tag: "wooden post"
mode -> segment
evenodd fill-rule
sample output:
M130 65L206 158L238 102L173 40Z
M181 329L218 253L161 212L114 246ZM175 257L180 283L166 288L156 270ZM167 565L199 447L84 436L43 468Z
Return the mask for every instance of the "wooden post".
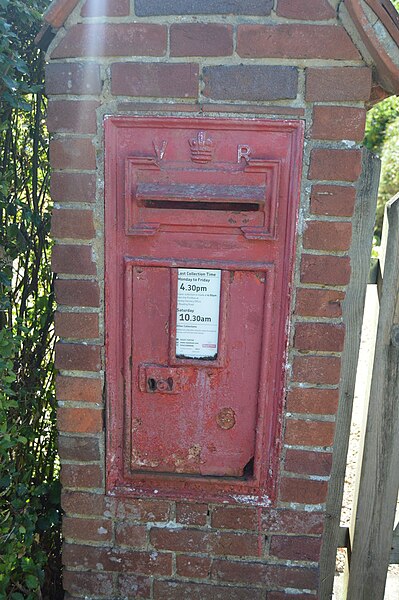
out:
M398 464L399 446L399 236L399 194L387 204L384 225L388 229L379 317L367 423L366 427L361 471L355 515L348 589L347 600L383 600L385 588L387 571L390 559L396 505L399 483L399 469Z
M346 327L346 338L343 352L340 391L340 399L336 423L336 434L334 443L333 460L326 511L326 521L320 565L320 600L329 600L332 594L334 579L336 554L342 535L340 528L340 519L350 431L353 402L366 290L369 272L373 230L380 171L380 160L368 150L363 149L362 166L362 174L357 193L355 211L352 223L353 237L351 254L352 276L343 307L343 316Z

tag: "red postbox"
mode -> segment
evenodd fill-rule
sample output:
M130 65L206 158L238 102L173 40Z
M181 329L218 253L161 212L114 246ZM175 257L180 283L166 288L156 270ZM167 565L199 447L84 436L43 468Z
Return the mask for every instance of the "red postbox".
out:
M280 436L279 419L283 398L290 286L292 275L303 137L303 122L243 119L110 117L105 120L105 163L106 175L105 222L106 306L106 367L108 415L108 491L113 492L232 500L245 499L267 503L273 495Z

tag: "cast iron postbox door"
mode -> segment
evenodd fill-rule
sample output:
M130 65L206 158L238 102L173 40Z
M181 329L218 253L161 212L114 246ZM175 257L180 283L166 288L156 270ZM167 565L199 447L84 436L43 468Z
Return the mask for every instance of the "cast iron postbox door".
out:
M273 471L279 434L278 417L281 408L289 289L291 276L303 126L297 122L214 119L115 117L106 120L106 294L107 372L109 411L109 442L108 479L110 486L161 486L187 490L187 485L198 486L199 477L206 489L222 492L224 477L240 492L267 489L267 479Z

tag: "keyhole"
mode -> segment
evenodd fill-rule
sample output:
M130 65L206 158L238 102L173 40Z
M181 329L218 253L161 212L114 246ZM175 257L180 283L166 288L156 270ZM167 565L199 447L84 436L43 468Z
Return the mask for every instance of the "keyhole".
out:
M148 378L147 383L149 391L154 392L156 391L157 387L157 383L156 379L152 378Z

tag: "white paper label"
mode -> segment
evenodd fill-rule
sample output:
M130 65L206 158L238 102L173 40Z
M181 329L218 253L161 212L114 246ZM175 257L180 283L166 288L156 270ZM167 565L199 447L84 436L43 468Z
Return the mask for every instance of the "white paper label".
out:
M220 298L221 276L221 270L191 269L178 269L177 319L176 336L176 357L211 360L216 359L218 351L218 341Z

